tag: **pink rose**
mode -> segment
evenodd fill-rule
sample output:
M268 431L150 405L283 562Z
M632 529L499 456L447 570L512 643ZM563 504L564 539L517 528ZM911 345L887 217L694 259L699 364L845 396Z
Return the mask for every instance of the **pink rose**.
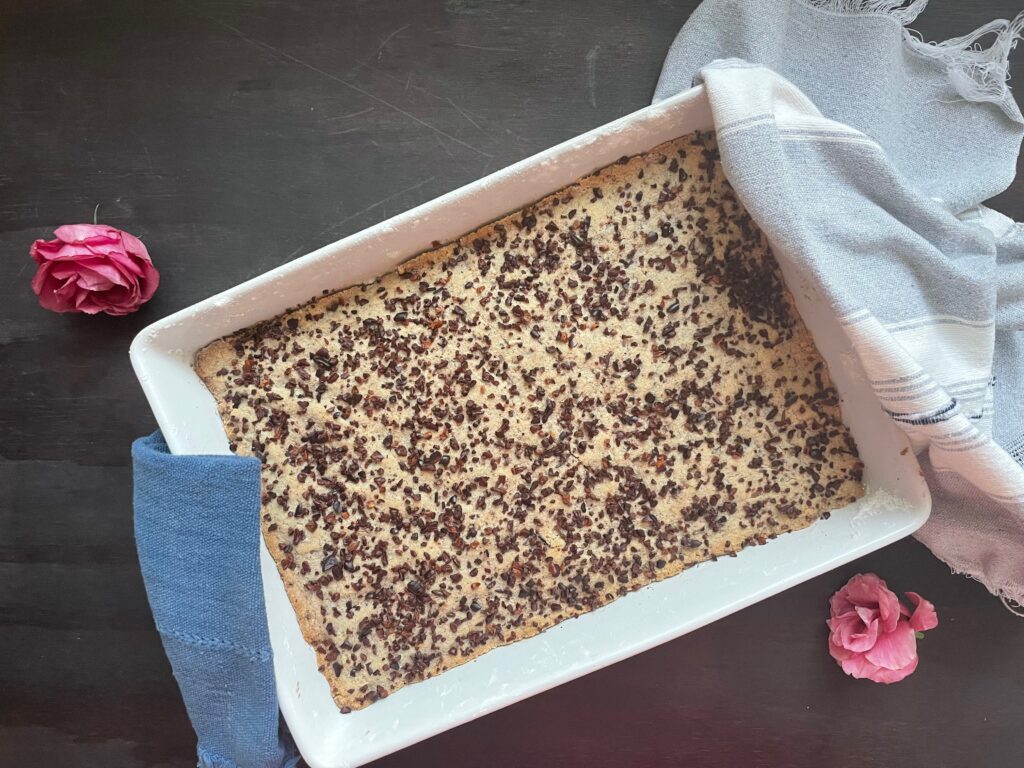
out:
M109 315L125 315L135 311L152 297L159 283L159 275L143 243L133 235L105 225L79 224L62 226L55 230L56 239L51 241L37 240L31 246L30 255L39 266L31 284L42 307L57 312L81 312L92 314L103 312Z
M857 574L830 599L831 617L827 622L829 629L829 652L847 674L857 678L866 678L878 683L895 683L910 675L917 668L916 633L937 627L938 621L934 606L914 592L906 593L914 607L913 614L876 574Z

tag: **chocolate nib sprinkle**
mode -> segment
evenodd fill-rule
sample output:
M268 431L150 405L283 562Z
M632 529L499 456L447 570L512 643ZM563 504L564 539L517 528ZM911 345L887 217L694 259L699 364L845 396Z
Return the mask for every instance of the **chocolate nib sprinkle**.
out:
M638 157L628 157L499 221L425 253L370 283L331 293L209 346L196 365L218 398L233 451L262 460L262 532L342 713L369 706L401 688L616 599L659 578L810 524L861 495L860 465L827 372L786 291L773 255L720 172L713 138L698 134L668 142Z

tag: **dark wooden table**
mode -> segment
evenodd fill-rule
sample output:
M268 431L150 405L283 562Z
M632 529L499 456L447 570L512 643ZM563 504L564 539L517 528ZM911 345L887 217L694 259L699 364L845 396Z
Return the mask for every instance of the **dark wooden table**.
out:
M0 481L0 766L152 768L193 764L194 737L146 605L132 538L129 443L155 425L128 363L128 344L139 328L164 315L649 102L664 53L694 2L437 0L137 2L7 0L0 11ZM1013 617L979 584L954 576L919 544L908 540L644 654L383 759L379 768L450 766L619 768L623 766L1016 766L1024 764L1024 621ZM58 316L41 310L30 290L29 244L63 222L89 221L97 204L100 220L141 235L162 271L162 286L151 304L129 318ZM827 597L853 573L870 570L934 600L943 623L922 642L920 671L900 685L885 687L844 677L825 652ZM1013 15L1018 2L935 0L916 25L932 40L963 34L989 18ZM1024 219L1024 185L1018 184L995 203L1006 214Z

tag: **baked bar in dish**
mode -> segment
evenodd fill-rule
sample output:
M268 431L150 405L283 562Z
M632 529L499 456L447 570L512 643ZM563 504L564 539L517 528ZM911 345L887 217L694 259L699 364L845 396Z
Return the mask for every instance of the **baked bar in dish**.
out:
M263 532L307 639L342 711L355 710L506 643L522 639L693 565L800 528L861 496L861 466L824 364L796 310L768 246L723 177L712 135L693 133L613 164L529 206L447 244L440 244L370 283L343 289L209 345L196 356L195 368L217 400L233 451L263 461Z

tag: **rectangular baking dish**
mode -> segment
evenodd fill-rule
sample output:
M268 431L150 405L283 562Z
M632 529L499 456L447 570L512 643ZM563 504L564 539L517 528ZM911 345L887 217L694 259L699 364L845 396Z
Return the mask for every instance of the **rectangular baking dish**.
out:
M808 528L721 560L701 564L543 633L496 650L427 681L404 688L366 709L341 716L302 636L273 560L264 547L261 565L280 706L298 746L312 768L347 768L359 765L674 638L912 533L928 518L931 498L904 436L880 410L841 331L815 293L783 269L785 278L842 395L844 419L852 430L864 462L867 494L859 501ZM289 263L155 323L141 332L130 347L133 366L172 452L186 454L227 454L229 446L212 397L190 366L195 352L212 340L275 315L322 292L370 280L437 241L447 241L540 198L621 157L642 152L666 140L713 125L703 89L698 87L633 113Z

